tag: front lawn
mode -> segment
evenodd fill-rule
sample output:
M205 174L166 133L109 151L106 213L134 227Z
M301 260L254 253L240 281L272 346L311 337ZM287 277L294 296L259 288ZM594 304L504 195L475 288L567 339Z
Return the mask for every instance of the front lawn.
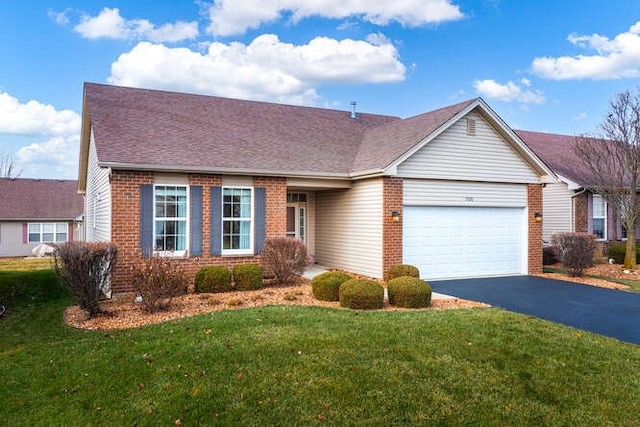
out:
M75 330L62 324L62 312L71 302L48 269L30 272L0 272L0 290L13 289L8 315L0 320L0 419L3 425L197 425L226 424L238 425L347 424L380 425L398 424L573 425L640 425L640 347L540 320L495 309L400 312L364 312L313 307L273 306L226 311L135 329L104 332Z

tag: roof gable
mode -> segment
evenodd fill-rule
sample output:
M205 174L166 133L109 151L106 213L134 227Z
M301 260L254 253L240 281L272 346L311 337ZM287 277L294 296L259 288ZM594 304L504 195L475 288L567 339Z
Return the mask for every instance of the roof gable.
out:
M78 194L78 181L72 180L34 179L12 178L0 178L0 192L4 201L0 205L0 219L7 220L72 220L82 215L84 210L84 200L82 195Z
M475 109L456 120L453 124L397 166L398 176L446 180L485 181L511 183L539 183L538 173L514 148L513 143L500 133ZM473 122L474 131L472 135L468 131L468 120Z

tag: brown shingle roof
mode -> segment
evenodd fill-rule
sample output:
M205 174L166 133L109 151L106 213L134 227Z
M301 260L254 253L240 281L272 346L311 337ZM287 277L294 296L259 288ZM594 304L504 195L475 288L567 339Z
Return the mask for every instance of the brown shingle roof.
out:
M2 198L0 205L0 219L5 220L71 220L84 214L83 197L77 192L79 183L75 180L60 180L46 179L0 178L0 194Z
M581 166L582 162L578 158L573 150L575 142L575 136L517 130L514 131L533 152L546 163L551 170L555 173L569 179L574 182L580 185L585 185L588 174Z
M349 112L179 93L91 84L85 84L85 93L99 161L109 164L151 165L169 167L177 166L185 170L241 170L278 171L323 174L348 174L351 170L366 129L400 119L396 117L366 114L358 114L356 119L352 119Z

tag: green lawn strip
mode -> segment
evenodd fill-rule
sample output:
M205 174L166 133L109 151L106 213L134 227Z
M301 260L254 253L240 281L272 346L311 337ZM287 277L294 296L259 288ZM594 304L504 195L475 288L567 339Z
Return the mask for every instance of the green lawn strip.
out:
M605 276L595 275L588 275L584 277L588 277L626 285L631 287L627 290L635 292L640 292L640 280L624 279L614 278ZM548 267L544 267L542 272L549 273L567 274L569 273L565 270Z
M444 424L523 425L612 424L639 425L640 393L640 347L499 309L398 312L364 312L308 307L272 306L219 312L142 328L116 331L79 331L61 324L62 310L71 302L65 294L43 302L24 300L10 315L0 320L0 378L0 417L5 425L167 425L181 419L182 425L243 424L293 425L322 423L374 425L435 423ZM47 326L37 313L45 314L49 320ZM51 294L36 292L42 298ZM27 309L30 303L38 310Z

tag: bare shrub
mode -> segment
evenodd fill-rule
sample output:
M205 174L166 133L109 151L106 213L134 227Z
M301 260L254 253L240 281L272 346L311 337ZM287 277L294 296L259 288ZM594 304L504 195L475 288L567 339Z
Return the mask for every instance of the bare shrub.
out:
M273 237L265 240L262 251L262 258L266 268L275 276L277 283L282 284L288 284L295 274L302 274L307 264L306 260L307 256L307 248L304 242L300 239L287 237Z
M595 251L595 235L587 233L556 233L552 235L552 245L556 246L559 254L560 260L563 266L568 269L571 276L576 277L582 277L585 269L593 266L594 255Z
M69 288L81 309L87 312L90 318L94 317L102 312L99 306L99 300L103 292L108 292L110 274L116 262L118 250L117 245L110 243L69 242L55 246L54 255L54 271L61 282Z
M172 299L177 296L186 294L188 285L188 279L185 273L172 258L154 255L149 257L142 257L137 260L132 268L132 285L141 296L143 305L146 311L153 313L170 307Z

